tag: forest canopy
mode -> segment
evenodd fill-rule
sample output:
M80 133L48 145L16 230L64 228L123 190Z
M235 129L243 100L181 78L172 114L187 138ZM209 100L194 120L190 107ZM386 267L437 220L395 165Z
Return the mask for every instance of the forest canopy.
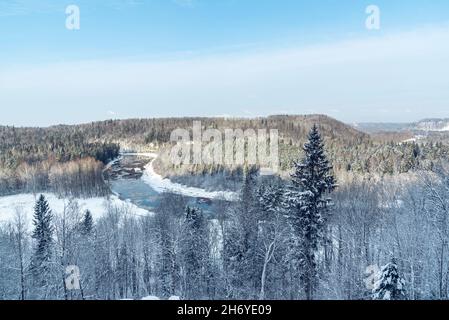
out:
M449 157L449 146L443 141L424 140L419 142L401 142L395 134L384 135L380 138L363 133L343 123L324 115L293 116L280 115L263 118L174 118L111 120L71 126L56 126L45 128L28 128L0 127L0 194L9 194L24 191L36 192L49 190L64 194L102 195L108 190L102 181L101 174L102 166L119 155L119 151L161 151L170 146L170 133L177 128L191 129L194 121L201 121L203 128L228 129L277 129L280 135L279 146L280 170L287 176L297 155L297 150L305 141L309 130L316 124L326 143L326 150L337 176L348 174L360 175L392 175L424 169L431 169L441 161ZM172 177L224 173L224 176L242 179L242 168L231 168L213 165L197 165L180 169L165 161L162 155L155 166L161 173ZM57 171L69 172L62 183L58 177ZM80 185L88 186L88 190L79 190Z

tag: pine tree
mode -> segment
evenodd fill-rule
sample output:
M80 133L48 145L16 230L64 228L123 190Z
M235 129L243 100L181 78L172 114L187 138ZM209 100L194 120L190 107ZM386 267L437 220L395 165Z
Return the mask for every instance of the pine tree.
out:
M392 261L386 265L381 268L379 280L375 283L373 291L373 300L403 300L406 298L405 291L405 280L400 276L397 264L393 258Z
M53 234L54 230L52 224L52 214L47 201L43 195L40 196L36 203L34 210L34 216L33 223L35 227L31 237L36 240L36 244L35 249L31 264L31 271L38 285L45 285L48 274L50 270L50 265L52 260L53 242Z
M81 231L80 231L82 235L87 236L92 234L94 226L93 223L93 218L91 212L88 210L86 210L86 211L80 226Z
M74 240L74 246L77 247L78 265L81 271L83 277L80 279L81 293L83 300L86 293L90 295L94 294L94 288L95 276L94 278L96 258L95 252L95 236L96 238L94 223L92 215L90 211L86 210L85 214L77 227L78 236Z
M273 216L282 212L282 204L284 192L282 183L279 179L281 178L271 178L268 180L263 181L257 191L257 200L260 211L264 213L264 216L260 217L264 220L270 220Z
M332 168L325 154L324 148L324 144L316 125L314 125L308 136L308 142L303 146L304 158L299 162L295 163L295 170L291 177L292 179L292 184L286 195L286 203L290 222L294 231L297 257L298 270L301 270L301 277L304 287L307 300L313 299L318 274L316 260L316 254L319 245L324 238L324 231L326 226L329 206L331 205L331 200L325 196L335 189L336 185L335 179L332 173Z
M178 286L178 267L175 244L175 238L176 234L175 227L175 220L173 214L168 210L169 206L169 202L173 200L172 197L163 198L163 206L159 212L155 216L155 224L158 231L157 236L157 240L160 250L158 260L158 267L157 274L162 298L167 298L175 294Z

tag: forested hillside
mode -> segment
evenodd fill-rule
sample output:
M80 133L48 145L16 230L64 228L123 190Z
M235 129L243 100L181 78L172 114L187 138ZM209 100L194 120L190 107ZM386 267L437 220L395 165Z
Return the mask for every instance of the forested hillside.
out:
M296 163L288 180L273 176L261 177L255 167L246 171L239 198L233 202L216 202L208 215L183 196L166 193L152 215L139 215L128 208L106 202L104 215L94 220L91 212L83 211L75 200L69 198L63 211L52 211L52 205L43 196L36 199L33 222L25 221L23 209L17 208L15 219L0 226L0 269L8 271L0 273L0 299L139 299L146 296L155 296L165 299L175 296L185 299L347 299L447 299L449 295L448 205L449 185L447 164L405 175L384 176L377 180L365 175L342 183L335 176L317 128L311 131L303 148L297 150ZM74 265L80 271L78 289L69 288L61 275Z
M71 126L57 126L46 128L26 128L0 127L0 194L9 194L21 191L34 192L50 190L63 194L69 194L90 196L108 193L107 188L102 181L101 172L103 165L117 156L120 149L127 151L158 151L162 153L170 147L170 133L177 128L192 130L193 121L201 121L203 129L211 128L222 129L278 129L280 137L279 156L282 175L287 175L292 167L292 162L297 155L297 149L304 143L308 131L316 123L326 142L326 150L338 176L350 174L390 175L425 168L431 168L449 155L449 148L444 140L403 143L395 139L372 137L332 118L322 115L296 116L279 115L262 118L249 119L221 118L173 118L114 120ZM220 165L195 165L177 168L161 157L155 166L159 173L174 179L181 179L186 176L209 175L223 173L226 178L233 177L242 180L242 168L236 167L231 168Z
M119 145L112 143L89 140L87 136L75 128L68 127L36 128L26 128L0 127L0 191L2 195L20 192L39 192L50 190L63 195L78 195L91 196L107 194L107 189L103 182L102 175L102 166L119 154Z

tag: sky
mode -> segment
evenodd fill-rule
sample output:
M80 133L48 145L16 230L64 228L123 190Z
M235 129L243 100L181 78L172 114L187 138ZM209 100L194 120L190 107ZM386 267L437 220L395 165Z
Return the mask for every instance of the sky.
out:
M255 117L276 114L299 114L322 113L346 122L407 122L433 117L449 118L449 0L373 0L369 1L349 0L108 0L0 0L0 125L33 126L82 123L99 120L125 118L195 116ZM80 30L70 30L66 25L68 5L75 5L79 8ZM380 9L379 29L368 29L365 22L371 15L365 11L371 4Z

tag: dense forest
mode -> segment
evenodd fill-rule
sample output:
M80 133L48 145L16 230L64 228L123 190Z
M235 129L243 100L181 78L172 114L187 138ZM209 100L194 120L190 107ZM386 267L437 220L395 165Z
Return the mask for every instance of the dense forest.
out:
M22 192L37 192L52 191L61 195L86 196L105 195L109 193L103 181L102 174L102 166L119 155L119 145L108 142L91 141L82 133L75 129L71 130L67 127L58 127L45 129L33 128L0 127L0 195L12 194Z
M73 199L63 212L54 212L44 197L37 199L32 224L24 220L19 209L14 220L0 228L0 269L8 272L0 272L0 299L139 299L146 296L165 298L176 296L187 299L447 299L449 292L448 204L449 194L448 165L443 162L429 170L420 170L408 174L405 181L389 175L374 179L368 176L359 176L343 183L337 180L317 129L313 129L298 156L288 180L273 176L259 176L257 168L248 168L244 173L244 181L239 202L219 202L212 215L206 215L181 196L165 194L154 215L137 216L127 207L107 205L107 214L94 222L91 213L82 211ZM63 280L70 265L79 268L79 289L71 290Z
M161 154L154 167L162 174L177 180L190 176L222 174L224 180L232 178L242 181L243 173L242 167L228 167L221 165L184 165L178 168L168 161L164 161L164 150L170 150L170 133L177 128L191 129L194 121L201 121L203 128L232 129L238 128L243 130L251 128L280 130L279 153L281 176L285 177L289 174L298 149L305 141L308 131L316 123L326 143L326 150L333 165L336 175L340 177L356 174L379 176L405 173L423 169L430 169L449 156L449 147L445 141L433 139L406 143L398 141L398 135L390 134L379 139L379 136L370 136L338 121L323 115L297 116L280 116L253 119L201 118L178 118L113 120L73 126L57 126L46 128L26 128L0 127L0 195L22 192L34 192L53 191L65 195L69 194L82 196L105 195L108 191L101 178L102 165L118 156L120 149L124 151L157 151ZM60 179L58 172L68 172L66 176ZM229 183L216 182L221 185L229 185Z

